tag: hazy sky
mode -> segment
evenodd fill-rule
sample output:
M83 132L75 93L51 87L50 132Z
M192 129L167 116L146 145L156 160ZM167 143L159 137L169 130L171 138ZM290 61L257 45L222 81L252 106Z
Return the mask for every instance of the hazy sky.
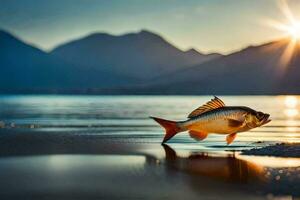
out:
M251 44L257 44L271 40L280 36L281 32L265 25L264 20L269 18L285 22L284 16L280 11L277 0L0 0L0 28L6 30L10 31L24 40L44 49L48 50L60 43L83 36L92 32L106 32L114 34L121 34L146 29L158 33L181 49L186 49L192 47L204 52L211 52L215 51L226 53L242 48ZM288 3L294 13L300 13L300 0L289 0Z

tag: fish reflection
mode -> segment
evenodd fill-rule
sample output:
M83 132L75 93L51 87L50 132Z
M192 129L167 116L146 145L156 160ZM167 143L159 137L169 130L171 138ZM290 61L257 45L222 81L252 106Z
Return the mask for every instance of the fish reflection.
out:
M191 154L186 157L179 157L173 149L167 145L163 145L165 153L166 165L171 168L189 173L195 174L203 176L207 176L219 179L230 182L235 182L246 183L252 181L259 181L264 182L266 178L264 168L253 163L238 159L233 155L225 157L217 157L211 156L206 153L201 153Z

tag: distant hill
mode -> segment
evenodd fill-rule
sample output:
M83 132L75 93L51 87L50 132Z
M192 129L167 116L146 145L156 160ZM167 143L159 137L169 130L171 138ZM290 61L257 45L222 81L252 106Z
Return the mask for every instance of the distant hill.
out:
M23 89L35 89L47 87L52 87L56 86L56 81L61 78L53 74L53 72L59 70L57 65L51 59L47 54L40 50L32 46L21 41L12 35L4 31L0 31L0 64L1 68L0 79L0 87L1 91L17 91ZM47 76L52 76L52 79L48 79Z
M143 30L137 33L132 33L116 36L104 33L95 33L83 38L60 45L51 52L52 55L63 60L68 63L77 65L85 68L96 69L100 69L104 71L104 73L111 73L130 78L143 81L142 83L155 77L170 73L180 69L185 69L190 66L204 62L222 56L219 54L210 54L208 55L202 54L193 49L185 52L177 48L158 35L148 31Z
M133 80L106 72L104 73L101 68L96 68L92 69L67 63L60 59L56 58L51 55L44 52L33 46L22 41L6 31L0 31L0 64L1 68L0 79L0 93L17 93L21 92L38 93L42 92L49 93L65 92L67 93L88 92L88 90L93 90L93 88L105 88L135 83Z
M203 54L193 49L183 52L158 35L148 31L144 31L117 36L101 33L93 34L83 38L60 45L49 53L44 52L37 48L22 41L8 32L0 31L0 93L69 93L73 94L84 93L107 94L300 94L300 42L296 43L292 52L289 39L284 39L256 46L251 46L234 53L225 56L218 54Z
M203 54L192 48L186 51L185 50L185 54L189 61L189 66L191 66L199 64L215 59L224 56L218 53Z
M300 42L295 45L293 53L288 56L287 50L290 43L290 39L283 39L281 40L272 42L257 46L250 46L238 52L191 67L187 69L178 71L172 74L167 76L168 78L161 77L161 81L157 81L155 84L144 86L143 91L147 90L152 93L177 94L300 94ZM287 58L290 57L290 61L284 61L283 57Z

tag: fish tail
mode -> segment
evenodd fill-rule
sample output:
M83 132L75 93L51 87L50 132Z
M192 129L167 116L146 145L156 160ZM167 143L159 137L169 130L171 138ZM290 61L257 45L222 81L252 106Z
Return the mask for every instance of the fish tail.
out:
M163 143L167 142L169 140L178 133L182 131L182 130L176 121L172 121L159 118L153 117L149 117L151 118L161 125L161 126L165 128L166 132L166 133L162 142Z

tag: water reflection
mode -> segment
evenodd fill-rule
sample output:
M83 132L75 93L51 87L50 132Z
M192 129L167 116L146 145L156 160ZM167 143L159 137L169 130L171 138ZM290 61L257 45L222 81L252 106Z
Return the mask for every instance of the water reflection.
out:
M298 116L299 112L297 108L298 102L298 98L295 96L286 96L284 99L284 103L285 107L284 114L289 118L293 118L297 116Z
M300 112L296 109L286 109L285 108L284 113L287 117L292 118L296 117L299 113Z
M286 107L291 108L296 108L298 104L298 100L297 97L293 96L286 96L284 102Z
M173 169L190 174L194 177L196 176L203 177L208 177L227 182L230 182L238 186L242 186L250 190L266 194L285 195L291 195L300 196L300 192L297 186L300 182L300 159L290 158L273 158L252 156L243 156L232 154L228 154L224 156L220 155L212 155L208 153L191 153L186 156L178 156L175 150L169 146L165 145L163 146L165 153L165 161L167 170Z
M179 157L173 149L167 145L162 145L165 151L166 163L168 167L174 168L178 170L200 175L207 176L231 182L241 182L246 183L250 181L256 180L265 181L264 170L262 166L236 158L234 154L225 156L224 157L218 156L213 156L207 153L193 153L185 157Z
M283 112L286 118L285 123L286 128L285 129L290 133L285 133L284 136L286 137L285 141L289 142L293 142L297 140L298 135L299 137L298 129L294 126L297 126L298 122L298 121L297 117L299 116L299 112L298 107L299 102L298 97L294 96L285 96L283 101L284 103L285 108L284 108Z

